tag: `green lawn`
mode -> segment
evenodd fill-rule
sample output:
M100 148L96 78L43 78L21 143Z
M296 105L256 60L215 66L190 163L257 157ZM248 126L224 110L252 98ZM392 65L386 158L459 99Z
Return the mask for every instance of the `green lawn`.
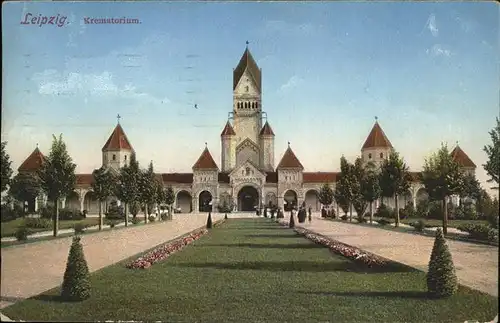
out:
M425 291L425 273L400 266L376 271L367 270L340 256L333 255L328 249L312 243L289 229L263 218L250 219L230 219L180 252L146 270L131 270L124 267L129 260L103 269L92 274L92 298L79 303L65 303L58 298L59 288L3 309L3 313L13 319L50 321L159 320L173 322L315 322L319 321L342 322L463 322L467 320L491 321L498 312L497 298L461 286L457 295L443 300L427 299Z
M400 221L405 224L409 224L411 222L416 222L419 220L424 220L427 226L437 227L441 227L442 225L442 220L431 219L419 218L407 218ZM448 220L448 227L456 228L461 225L466 224L480 224L489 225L488 221L484 220Z
M18 227L22 225L24 220L23 218L19 218L8 222L3 222L1 225L1 237L7 237L14 236L16 231ZM92 226L98 225L100 219L96 218L88 218L81 220L59 220L59 230L73 228L76 223L81 223ZM52 231L52 227L45 229L30 229L33 233L47 231Z

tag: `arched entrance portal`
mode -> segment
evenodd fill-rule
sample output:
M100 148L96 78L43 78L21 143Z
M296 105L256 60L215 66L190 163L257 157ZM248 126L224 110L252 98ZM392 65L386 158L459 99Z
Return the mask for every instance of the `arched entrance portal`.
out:
M319 211L320 209L320 205L318 193L316 190L310 190L306 192L305 196L306 208L309 209L309 207L311 208L313 212Z
M211 193L207 191L204 191L200 193L199 198L199 212L211 212L212 210L212 203L211 205L212 199L212 195Z
M188 213L192 212L192 198L189 192L183 190L177 193L176 202L176 207L181 210L179 211L182 213Z
M259 197L258 190L255 188L251 186L245 186L239 191L238 196L238 210L241 211L254 211L256 207L260 206L259 205Z
M285 211L289 211L293 208L297 208L297 203L298 201L296 192L292 190L288 190L284 195L285 205L284 204L284 209Z

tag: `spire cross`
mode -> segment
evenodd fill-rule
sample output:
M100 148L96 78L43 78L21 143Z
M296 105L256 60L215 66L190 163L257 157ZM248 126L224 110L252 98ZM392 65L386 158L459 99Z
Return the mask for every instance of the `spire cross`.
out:
M118 125L120 122L121 117L118 113L117 115L117 119Z
M288 148L290 148L290 142L288 142Z
M378 117L376 115L375 117L375 121L377 122L378 121Z
M207 142L205 142L205 148L207 148Z
M248 48L249 42L247 39L246 44L247 49Z
M36 148L38 148L39 144L37 142L36 144Z

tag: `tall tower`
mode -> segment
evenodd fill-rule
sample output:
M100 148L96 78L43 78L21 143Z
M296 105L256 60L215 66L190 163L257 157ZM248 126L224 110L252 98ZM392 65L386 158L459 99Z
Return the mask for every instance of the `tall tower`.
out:
M265 170L270 172L274 171L274 139L275 135L271 127L267 121L266 122L260 132L260 146L261 150L260 167Z
M131 155L134 151L124 131L119 122L120 117L118 114L118 122L115 128L109 138L105 144L102 149L103 163L103 167L107 168L109 167L118 171L121 168L129 163Z
M362 160L364 164L369 163L373 163L375 167L380 167L384 160L388 158L393 148L391 143L385 134L378 122L378 118L375 117L376 121L363 146L361 150L362 154Z
M222 167L221 172L230 172L234 168L236 160L235 152L236 152L235 142L235 138L236 134L234 130L229 121L228 120L221 134L221 161Z
M259 135L262 127L261 104L261 92L262 88L261 75L261 69L259 69L248 48L248 41L247 46L237 66L233 72L233 102L234 130L236 134L235 143L237 149L240 144L244 142L247 147L251 147L257 156L252 156L251 160L255 160L259 163L260 158ZM237 158L237 166L246 161L244 157Z

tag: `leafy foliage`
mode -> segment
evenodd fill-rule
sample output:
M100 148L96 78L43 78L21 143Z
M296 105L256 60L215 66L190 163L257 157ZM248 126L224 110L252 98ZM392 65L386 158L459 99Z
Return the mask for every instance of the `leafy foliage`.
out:
M173 204L175 200L175 195L172 186L168 186L165 191L165 202L167 205L171 205Z
M487 162L483 166L490 178L489 182L495 182L497 186L494 188L498 189L499 182L500 164L500 120L497 116L496 121L496 127L489 132L492 140L492 144L484 146L484 150L488 157ZM3 180L3 174L2 177Z
M20 172L11 180L9 188L9 194L15 199L20 202L31 201L40 195L41 191L41 185L39 177L36 173L26 172Z
M468 198L476 200L479 200L481 197L481 189L479 181L476 178L474 174L464 174L462 180L461 186L459 194L461 198Z
M117 187L116 194L119 200L125 203L125 211L126 225L128 225L127 206L138 199L139 195L139 175L140 169L134 153L130 157L130 163L121 168L119 178L117 183Z
M28 237L31 233L31 232L28 228L24 226L19 226L21 227L18 227L15 233L15 237L17 241L24 241L28 239Z
M117 180L116 176L108 169L100 168L93 171L93 181L91 185L92 190L99 202L99 230L102 230L103 219L102 216L102 203L114 194L116 190Z
M381 196L381 192L378 174L371 168L367 167L365 172L364 177L361 182L360 191L362 197L365 201L369 203L370 207L370 224L373 220L373 202L377 200Z
M1 143L1 161L0 159L1 165L0 163L1 171L1 193L2 193L7 190L8 185L10 184L10 180L13 173L11 166L12 161L11 163L10 157L6 151L6 147L7 143L6 141L2 142Z
M61 294L62 298L67 301L81 301L89 298L91 289L90 282L90 278L88 266L84 254L82 245L79 236L75 236L70 249L66 269L64 275Z
M332 204L334 200L334 193L332 189L328 183L325 183L320 189L318 199L321 204L324 205L328 206Z
M396 226L399 226L400 219L399 216L398 196L403 195L410 187L411 180L407 166L399 155L399 153L393 150L389 155L388 159L385 159L381 167L380 180L381 192L382 190L384 196L389 197L394 197L395 201L395 214Z
M443 145L438 151L429 158L425 160L425 162L422 174L422 181L431 199L438 201L444 201L445 205L447 205L447 197L461 192L463 188L463 175L458 164L453 159L448 150L447 146ZM447 234L447 207L444 207L443 216L443 233Z
M149 207L155 203L157 190L156 183L156 179L152 162L150 162L149 166L147 171L143 171L139 172L139 200L144 206L146 208L145 213L149 213Z
M58 203L60 198L67 196L73 191L76 183L76 177L75 172L76 166L69 155L61 134L58 139L54 134L51 150L49 155L45 160L38 172L42 189L46 193L49 200L53 201L56 206L53 227L53 235L57 236L58 231L59 211L59 207Z
M438 228L436 232L436 236L430 259L428 272L427 275L427 286L429 294L438 298L449 297L456 293L458 286L458 282L451 254L447 245L441 228Z

